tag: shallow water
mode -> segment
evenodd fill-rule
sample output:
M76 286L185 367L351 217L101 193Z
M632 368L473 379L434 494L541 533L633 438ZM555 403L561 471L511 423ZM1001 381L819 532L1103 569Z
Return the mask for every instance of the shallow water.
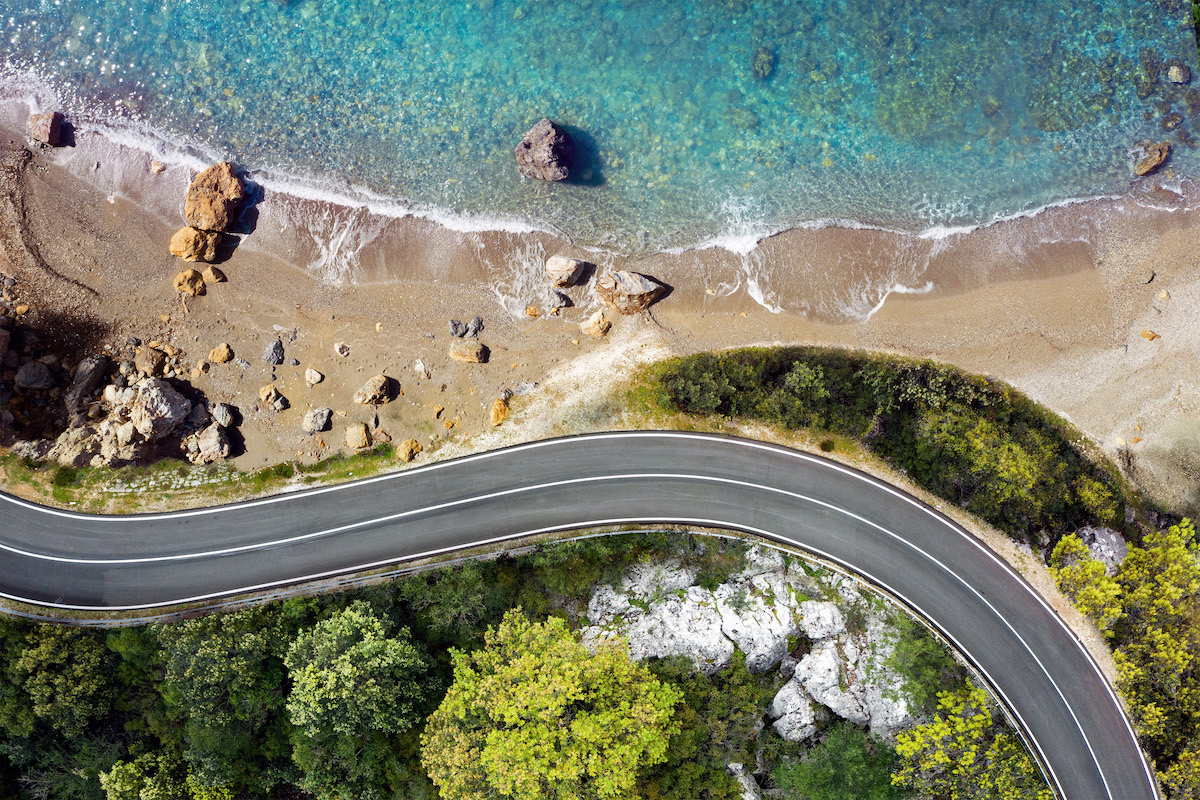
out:
M1200 114L1200 78L1179 86L1165 76L1172 58L1198 72L1189 6L1180 0L1030 0L1007 4L933 0L794 0L790 2L593 0L558 3L529 0L154 0L6 0L0 20L9 66L47 79L79 118L130 120L252 168L303 175L331 189L348 190L347 183L427 209L527 221L624 254L749 237L808 221L842 219L906 230L978 224L1068 198L1117 192L1130 185L1129 145L1141 138L1173 141L1172 166L1187 171L1196 165L1194 133ZM544 114L570 127L586 155L572 182L552 185L519 179L511 152L524 130ZM1183 119L1175 131L1163 131L1162 120L1173 112Z

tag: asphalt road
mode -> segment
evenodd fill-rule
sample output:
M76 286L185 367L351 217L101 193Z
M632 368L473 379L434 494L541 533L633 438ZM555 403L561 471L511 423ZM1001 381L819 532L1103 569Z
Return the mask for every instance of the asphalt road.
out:
M733 529L753 533L832 561L892 594L928 620L982 673L1024 730L1060 795L1067 800L1153 800L1157 787L1114 694L1081 644L1043 600L999 558L952 522L899 490L833 462L760 442L683 432L604 433L533 443L347 484L214 508L168 514L107 517L60 512L0 494L0 595L29 603L73 609L134 609L211 598L308 580L535 533L611 524L660 522Z

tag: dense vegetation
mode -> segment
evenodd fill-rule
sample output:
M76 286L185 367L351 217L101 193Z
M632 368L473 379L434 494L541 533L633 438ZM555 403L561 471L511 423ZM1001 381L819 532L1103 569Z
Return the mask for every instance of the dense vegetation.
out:
M1127 494L1117 473L1089 460L1072 428L1008 386L931 362L824 348L767 348L758 348L678 358L655 368L661 406L685 412L751 418L791 428L806 428L854 439L904 472L928 491L958 504L1017 539L1035 542L1044 535L1054 539L1087 523L1122 527Z
M1119 688L1127 702L1139 734L1155 759L1162 781L1172 798L1200 798L1200 551L1193 523L1185 520L1167 529L1148 532L1139 546L1131 546L1127 557L1111 574L1073 534L1062 539L1052 553L1052 567L1061 588L1088 614L1114 645Z

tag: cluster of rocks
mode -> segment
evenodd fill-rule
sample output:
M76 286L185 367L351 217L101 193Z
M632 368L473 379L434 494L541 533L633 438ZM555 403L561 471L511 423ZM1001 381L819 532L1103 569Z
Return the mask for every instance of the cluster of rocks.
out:
M617 589L607 585L597 590L589 602L587 617L591 624L583 630L583 640L590 645L619 635L625 639L633 659L682 655L691 658L698 669L710 674L729 666L736 648L744 653L748 670L759 673L777 669L786 682L773 699L769 713L776 731L787 740L798 741L814 736L822 719L831 714L868 727L876 734L885 737L916 722L903 697L903 678L885 665L894 645L887 633L887 615L865 599L851 580L831 575L819 581L803 571L790 569L779 552L756 547L750 552L746 569L713 591L695 585L696 571L676 564L643 564L633 567ZM849 629L842 609L855 607L863 623Z
M243 204L248 196L243 182L230 162L220 162L205 169L193 179L186 194L184 214L186 225L173 234L168 248L172 255L189 262L213 262L218 259L224 236L234 228ZM207 284L222 282L226 279L221 271L210 265L203 273L195 269L186 269L175 275L174 284L177 290L190 296L205 295Z
M589 314L580 324L581 333L598 338L605 336L613 326L608 312L613 311L623 315L632 315L646 310L670 291L668 286L650 276L630 271L619 270L605 273L595 283L595 292L603 306ZM550 314L556 316L561 309L575 304L564 291L584 284L598 269L592 262L555 254L545 261L545 271L551 287L544 303L550 310ZM529 306L526 316L535 317L541 315L537 306Z

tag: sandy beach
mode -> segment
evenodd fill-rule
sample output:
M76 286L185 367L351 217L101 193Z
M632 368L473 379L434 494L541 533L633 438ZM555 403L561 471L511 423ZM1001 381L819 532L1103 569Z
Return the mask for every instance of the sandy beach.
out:
M254 208L253 228L219 266L229 278L198 298L181 298L171 279L185 265L166 251L193 169L177 164L155 175L148 155L125 151L82 130L73 147L40 151L22 165L23 135L9 131L3 179L20 193L8 195L0 212L0 271L16 278L15 296L30 307L22 322L42 331L65 364L105 347L114 355L129 352L129 337L173 344L187 370L223 341L250 365L216 364L190 381L211 402L228 402L241 409L244 450L233 462L247 470L283 460L315 461L343 447L346 422L367 422L377 441L417 438L429 451L490 446L511 437L567 432L547 417L570 415L571 402L598 396L631 365L657 356L758 343L813 343L868 348L937 359L1008 381L1072 421L1127 467L1136 482L1170 508L1195 509L1200 502L1200 378L1195 367L1200 357L1200 258L1194 245L1200 216L1168 171L1133 187L1127 197L1062 207L966 233L934 238L836 227L780 233L744 254L718 248L655 255L631 261L586 251L550 234L453 231L429 220L392 218L267 191ZM542 261L557 253L653 275L674 288L648 315L621 317L604 340L582 335L577 324L598 305L593 281L567 291L574 305L551 316ZM462 364L449 359L449 319L484 319L480 340L492 350L487 364ZM379 408L355 404L350 397L367 378L382 372L398 381L402 395ZM313 437L299 430L304 411L321 405L335 409L333 430ZM490 403L505 391L517 393L514 418L486 436ZM258 408L257 390L272 379L291 405L282 412ZM274 337L284 341L286 361L273 370L260 356ZM303 377L310 366L328 377L310 388ZM333 352L338 341L349 346L348 357Z

